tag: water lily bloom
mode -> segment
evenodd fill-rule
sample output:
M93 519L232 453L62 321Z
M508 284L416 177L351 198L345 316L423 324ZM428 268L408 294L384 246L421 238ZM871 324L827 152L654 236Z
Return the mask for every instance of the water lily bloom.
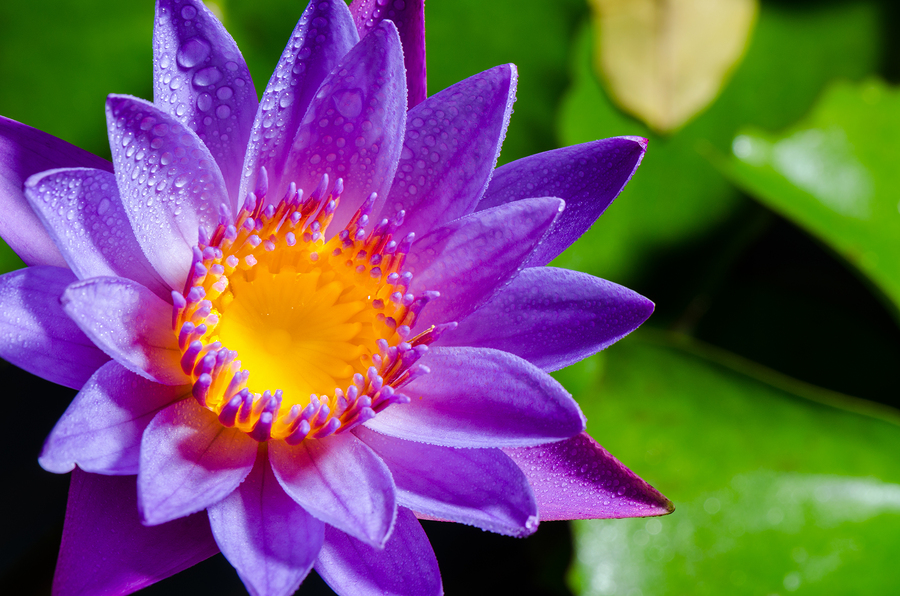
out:
M341 595L442 593L437 562L418 518L453 521L512 536L527 536L544 520L662 515L672 504L588 437L578 404L547 374L605 348L637 327L653 311L651 302L622 287L584 274L545 266L589 227L630 179L646 150L643 138L614 138L540 154L494 169L514 101L516 67L501 65L426 97L423 1L315 0L306 8L259 102L246 65L233 40L200 0L157 0L154 36L154 101L112 94L105 105L113 164L22 124L0 119L0 234L29 266L0 277L0 357L42 377L80 391L47 440L39 461L49 472L73 472L54 594L128 594L222 551L253 595L290 595L313 568Z

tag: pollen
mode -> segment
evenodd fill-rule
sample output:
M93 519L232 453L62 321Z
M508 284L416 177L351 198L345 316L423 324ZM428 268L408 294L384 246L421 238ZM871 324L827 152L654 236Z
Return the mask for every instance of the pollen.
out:
M222 425L239 428L258 441L283 440L290 444L344 432L370 419L389 405L411 401L400 388L429 370L417 362L445 328L433 327L411 337L417 316L436 292L415 296L408 291L412 275L401 268L415 236L411 233L397 243L392 236L403 221L403 211L370 227L369 217L377 195L371 194L339 234L329 237L327 232L344 188L341 178L329 186L327 174L308 199L293 186L278 204L266 204L266 177L263 169L256 193L251 193L232 224L226 215L212 233L202 230L184 293L173 292L173 329L182 353L181 366L191 379L194 399L217 415Z

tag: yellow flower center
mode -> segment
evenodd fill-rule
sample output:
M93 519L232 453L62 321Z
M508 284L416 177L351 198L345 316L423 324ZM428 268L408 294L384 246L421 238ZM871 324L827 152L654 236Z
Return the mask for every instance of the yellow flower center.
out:
M182 369L192 378L194 398L216 414L225 426L236 427L258 440L283 439L294 445L308 436L318 438L351 429L391 404L410 401L396 389L428 370L416 362L442 330L433 327L413 338L408 336L418 314L434 293L416 297L407 291L412 275L399 272L414 235L397 244L391 234L402 221L402 211L394 221L383 220L369 232L365 230L375 196L370 197L340 234L325 240L343 185L339 178L328 193L328 177L305 202L293 188L279 204L263 208L264 201L251 195L233 225L220 224L211 236L202 232L184 294L174 293L173 329L182 351Z

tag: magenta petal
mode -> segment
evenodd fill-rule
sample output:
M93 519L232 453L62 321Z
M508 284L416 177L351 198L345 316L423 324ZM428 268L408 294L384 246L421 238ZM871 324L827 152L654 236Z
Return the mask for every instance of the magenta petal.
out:
M426 79L426 58L424 12L424 0L407 0L399 2L386 2L382 0L354 0L350 7L351 12L360 36L364 36L384 20L391 20L398 29L403 48L408 94L408 105L411 109L427 97Z
M674 510L672 503L651 486L623 465L586 433L582 433L567 440L536 447L503 450L521 467L533 488L541 521L557 520L640 517L666 515Z
M281 441L269 442L270 458L275 475L283 488L298 504L315 517L373 546L380 547L390 533L396 513L395 487L387 466L372 450L350 433L329 436L323 440L307 439L295 447Z
M510 352L548 371L558 370L604 349L637 328L653 311L653 303L627 288L580 272L548 267L526 268L487 303L462 321L454 331L441 336L440 345L488 347Z
M0 357L25 370L55 383L77 389L81 388L94 372L110 358L98 349L61 307L59 300L67 285L77 280L69 269L36 265L0 276Z
M416 323L416 329L423 329L430 325L461 320L486 301L518 272L523 263L545 237L563 208L563 202L554 198L538 198L524 200L468 215L436 229L414 243L405 265L414 274L410 291L418 296L427 291L439 291L441 296L429 303Z
M218 552L205 515L195 515L150 528L141 525L137 511L135 477L117 477L89 474L76 469L72 475L61 547L53 583L53 595L58 596L82 596L86 594L129 594L197 564Z
M65 267L66 263L40 221L29 205L23 193L24 182L29 176L45 170L62 167L88 167L112 171L111 163L53 136L28 126L0 116L0 209L4 215L0 219L0 235L27 265L45 265Z
M366 423L370 429L394 437L436 445L452 447L493 447L532 446L571 437L584 430L585 420L577 404L561 385L546 373L524 360L506 352L484 348L438 348L431 349L421 361L431 372L411 382L400 390L412 398L411 403L391 406Z
M235 568L252 596L289 596L295 592L312 567L324 540L324 524L310 515L283 491L273 474L264 450L260 450L254 468L241 485L227 497L207 509L214 537L223 554Z
M106 107L109 140L115 168L116 179L124 208L139 244L150 261L171 288L182 289L191 264L192 248L198 241L198 228L202 225L211 231L218 222L220 205L229 203L222 175L211 154L194 131L148 102L133 97L110 95Z
M242 165L257 107L257 95L245 61L231 36L200 0L158 0L153 38L154 58L154 104L177 119L185 126L196 132L214 158L223 175L230 202L221 197L235 212Z
M141 438L145 428L158 411L176 401L190 396L191 386L172 386L155 383L129 371L113 360L105 364L90 378L55 426L44 445L39 461L44 469L57 473L69 472L76 466L87 472L111 475L137 475Z
M141 444L138 484L139 506L144 524L156 525L194 513L218 502L235 490L250 472L255 461L259 444L239 429L223 427L215 415L192 399L186 399L169 406L158 413L145 430Z
M401 506L432 517L475 526L488 531L515 536L526 536L538 528L537 509L532 491L525 476L512 460L499 449L457 449L411 442L385 436L363 427L359 427L353 432L377 453L387 464L397 487L398 502Z
M479 210L534 196L556 196L566 201L566 210L555 226L553 232L529 260L528 266L538 266L547 264L587 231L622 190L638 167L646 150L647 140L637 137L616 137L558 149L527 157L500 167L495 171L484 197L478 205Z
M74 283L67 287L61 299L65 311L95 344L129 370L153 381L170 385L183 385L191 382L180 366L181 353L175 336L171 329L172 307L146 288L136 282L122 278L102 277Z
M514 100L517 76L515 66L510 64L496 67L462 81L440 92L409 111L406 122L406 133L397 173L380 217L391 217L401 209L406 211L405 221L394 236L401 238L410 232L422 233L472 212L487 187L504 139Z
M25 193L32 207L44 224L69 266L80 279L101 276L116 276L130 278L150 289L159 296L169 298L171 291L147 259L134 235L120 199L114 174L103 170L85 168L54 169L33 176L26 181Z
M325 0L310 3L295 28L262 97L254 122L246 158L239 197L241 201L256 188L258 174L262 166L266 168L270 187L276 190L290 184L291 180L281 181L289 149L299 126L320 84L344 56L360 40L344 0ZM277 203L282 196L269 196L269 203Z
M419 522L409 510L400 507L393 531L383 550L373 548L331 527L326 527L325 542L315 566L318 573L340 596L438 596L443 594L438 564L430 543Z
M338 177L343 179L344 188L332 227L339 230L373 191L380 197L372 213L377 213L389 191L400 154L405 123L406 93L403 72L403 56L396 28L388 21L378 26L348 53L320 87L299 128L287 161L285 174L275 197L283 196L289 182L293 181L308 194L316 188L325 173L333 183Z

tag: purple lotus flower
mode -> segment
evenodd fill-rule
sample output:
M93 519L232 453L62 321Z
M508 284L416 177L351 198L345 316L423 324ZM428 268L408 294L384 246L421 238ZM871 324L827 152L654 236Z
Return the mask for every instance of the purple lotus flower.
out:
M586 230L627 183L646 150L644 139L619 137L537 155L494 169L514 101L515 66L498 66L426 98L423 1L394 2L317 0L306 9L259 103L246 66L233 40L199 0L157 0L154 40L154 102L113 94L106 103L112 165L49 135L6 119L0 120L0 233L30 267L0 277L0 356L35 374L81 391L49 436L39 462L52 473L74 472L54 588L55 594L125 594L167 577L221 550L254 595L290 595L313 567L340 594L440 594L438 564L417 518L454 521L517 537L534 532L540 520L661 515L672 505L584 433L584 418L569 394L547 374L608 346L644 322L654 306L629 290L587 275L544 266Z

